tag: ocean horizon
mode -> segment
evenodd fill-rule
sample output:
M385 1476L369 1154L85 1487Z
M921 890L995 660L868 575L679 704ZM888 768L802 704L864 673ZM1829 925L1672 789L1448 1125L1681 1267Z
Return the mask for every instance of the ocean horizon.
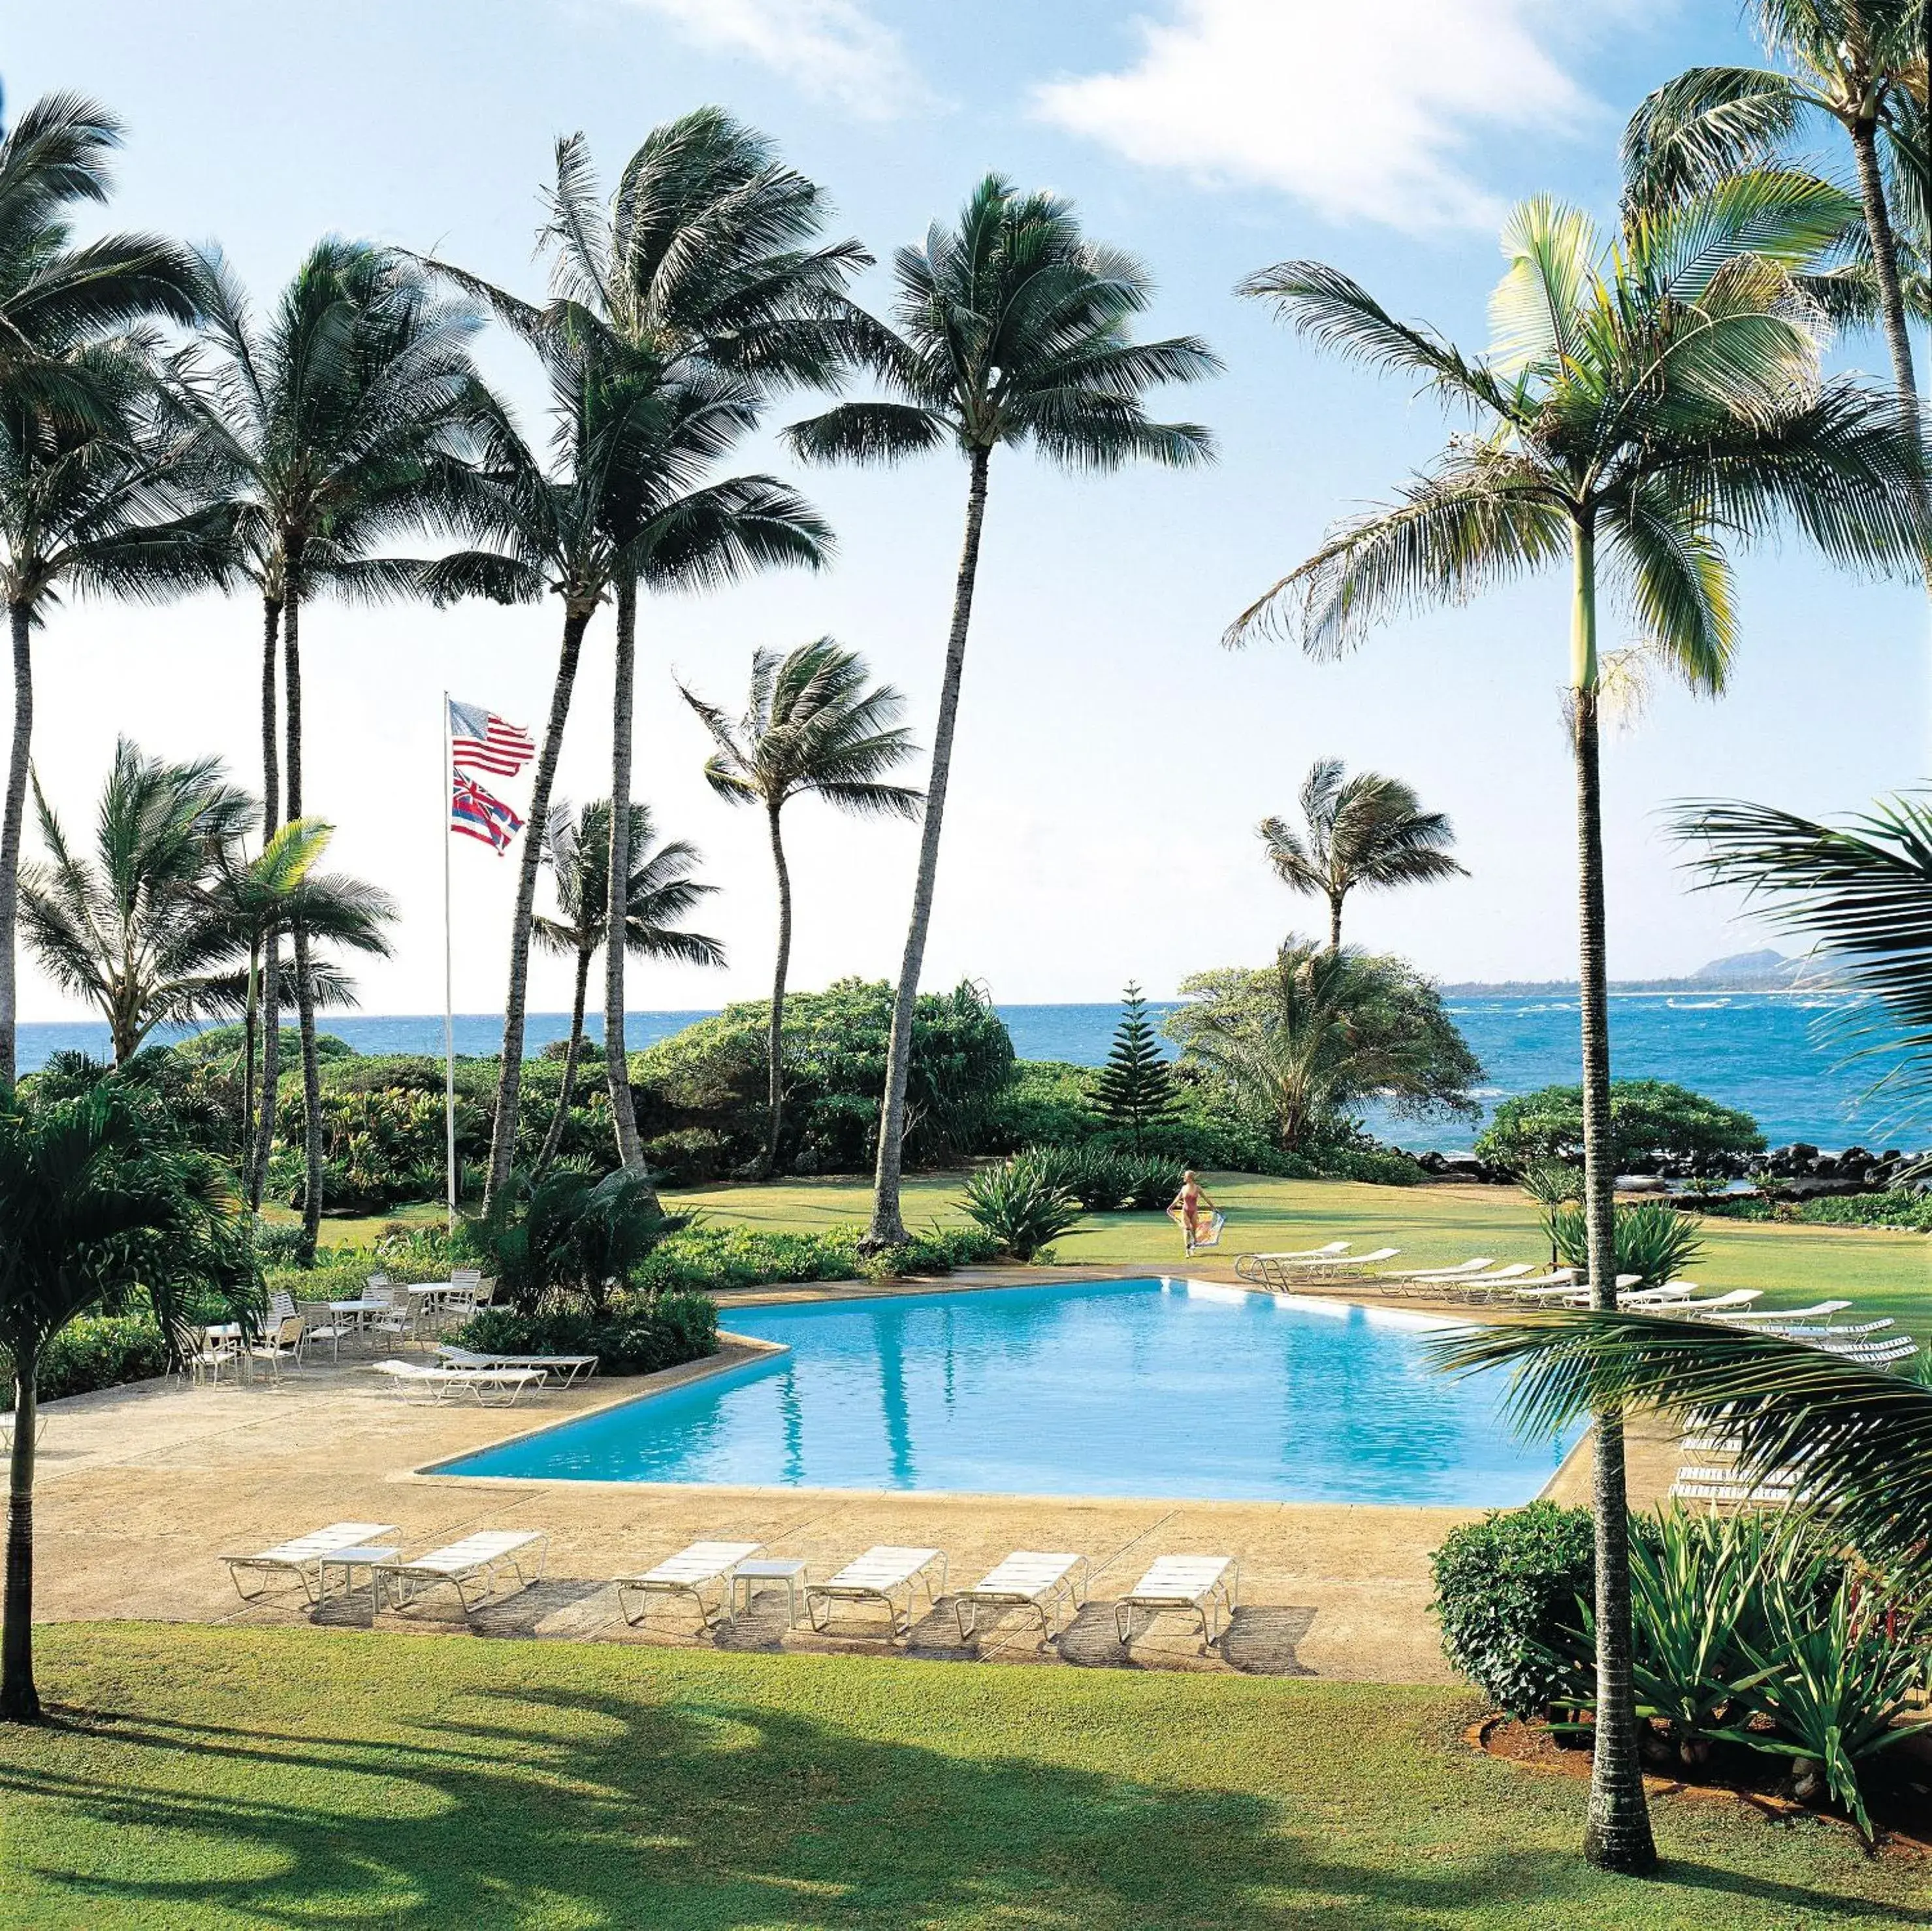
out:
M1846 1017L1860 1003L1852 995L1822 991L1684 989L1668 992L1619 990L1611 1006L1612 1062L1616 1077L1670 1079L1753 1115L1772 1145L1802 1140L1827 1147L1918 1146L1926 1128L1873 1090L1879 1070L1844 1037ZM1485 1069L1477 1095L1487 1110L1502 1098L1579 1079L1578 1010L1573 989L1557 986L1543 992L1447 990L1444 1002ZM1095 1066L1104 1063L1120 1012L1118 1002L998 1005L1020 1058ZM362 1054L442 1053L442 1016L346 1014L327 1017L322 1026ZM32 1072L56 1051L78 1050L105 1058L110 1040L105 1024L86 1021L22 1022L19 1029L19 1068ZM1366 1123L1379 1137L1415 1150L1467 1151L1478 1128L1462 1120L1409 1120L1371 1108ZM645 1010L627 1015L627 1039L634 1050L651 1046L719 1009ZM501 1015L456 1015L454 1045L460 1056L494 1056L500 1047ZM526 1020L527 1052L568 1036L568 1014L540 1012ZM182 1027L157 1032L157 1040L179 1040L202 1029ZM1156 1021L1174 1009L1174 1002L1149 1002Z

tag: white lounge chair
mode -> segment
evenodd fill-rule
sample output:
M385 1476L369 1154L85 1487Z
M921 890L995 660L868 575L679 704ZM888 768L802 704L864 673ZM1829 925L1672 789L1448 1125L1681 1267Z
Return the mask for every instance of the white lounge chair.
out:
M939 1549L876 1545L824 1583L810 1584L806 1590L807 1613L814 1629L823 1632L830 1618L820 1621L814 1602L874 1600L886 1606L893 1636L902 1635L910 1629L914 1587L922 1584L932 1608L946 1587L946 1557ZM904 1596L903 1620L896 1597L901 1592Z
M1772 1477L1753 1483L1742 1478L1734 1469L1694 1467L1680 1469L1677 1479L1672 1485L1667 1499L1748 1506L1784 1507L1800 1498L1795 1482Z
M569 1386L580 1376L588 1378L595 1373L599 1358L597 1355L514 1354L493 1352L478 1353L446 1343L439 1344L436 1350L440 1360L449 1367L468 1371L513 1368L538 1368L560 1386Z
M344 1522L334 1524L254 1554L224 1557L236 1587L244 1601L253 1601L267 1592L267 1584L252 1593L242 1587L242 1571L293 1573L300 1581L310 1602L319 1599L320 1560L345 1549L365 1547L394 1532L395 1525L376 1523Z
M1330 1260L1345 1254L1351 1245L1348 1241L1334 1241L1318 1248L1300 1251L1244 1254L1236 1257L1235 1267L1238 1278L1250 1284L1264 1286L1279 1291L1287 1291L1295 1270L1305 1265Z
M1674 1302L1659 1311L1674 1316L1684 1315L1698 1319L1708 1318L1714 1314L1721 1319L1727 1318L1730 1310L1747 1305L1761 1297L1764 1290L1756 1289L1735 1289L1704 1300L1688 1299Z
M1520 1284L1513 1291L1516 1297L1528 1301L1554 1302L1576 1295L1578 1287L1577 1271L1563 1268L1555 1271L1546 1282ZM1636 1286L1641 1276L1632 1274L1617 1275L1615 1285L1620 1296L1626 1290Z
M1652 1288L1640 1288L1625 1292L1619 1290L1619 1307L1640 1311L1649 1309L1667 1309L1674 1304L1689 1300L1696 1294L1699 1284L1680 1279L1671 1281Z
M1053 1636L1054 1615L1063 1602L1076 1610L1084 1599L1088 1567L1086 1557L1076 1554L1022 1551L1011 1553L977 1583L958 1592L953 1603L962 1643L974 1634L979 1608L1028 1608L1040 1617L1043 1642Z
M1137 1608L1150 1611L1150 1619L1163 1611L1172 1611L1192 1614L1199 1620L1204 1652L1220 1640L1222 1614L1232 1619L1238 1598L1238 1568L1234 1557L1208 1555L1161 1557L1114 1605L1117 1635L1124 1647L1130 1646L1133 1638L1132 1611Z
M1387 1280L1424 1281L1449 1281L1460 1276L1476 1274L1496 1265L1492 1257L1476 1257L1454 1266L1398 1271L1384 1276Z
M544 1383L545 1372L541 1368L502 1367L476 1368L435 1366L392 1359L368 1364L370 1371L388 1377L400 1399L410 1400L413 1389L422 1401L440 1403L454 1396L468 1394L481 1406L513 1406L522 1392Z
M454 1588L466 1617L476 1605L495 1594L498 1572L506 1567L514 1572L520 1590L542 1578L547 1560L548 1531L478 1531L442 1548L408 1560L394 1560L373 1566L372 1576L376 1605L380 1609L386 1585L393 1608L405 1608L429 1588L442 1584ZM533 1554L533 1568L526 1575L524 1562ZM473 1601L468 1590L482 1585Z
M1909 1337L1900 1337L1888 1341L1840 1343L1828 1340L1811 1344L1823 1351L1864 1365L1886 1366L1910 1359L1918 1352L1918 1344Z
M1870 1337L1894 1328L1896 1323L1890 1317L1867 1322L1841 1326L1816 1326L1786 1321L1765 1323L1754 1331L1774 1334L1784 1338L1828 1341L1849 1341L1856 1346L1862 1341L1869 1344ZM1903 1337L1892 1335L1887 1340L1896 1340Z
M1730 1317L1732 1325L1792 1322L1829 1317L1851 1308L1855 1304L1849 1299L1829 1299L1803 1308L1794 1309L1757 1308L1739 1312Z
M620 1609L627 1623L634 1628L645 1620L652 1595L688 1596L695 1606L703 1628L711 1628L722 1614L736 1565L758 1554L764 1545L758 1542L698 1542L640 1574L617 1578L616 1584ZM722 1585L720 1602L716 1611L707 1607L702 1591L710 1585ZM628 1591L640 1597L634 1616L624 1599Z
M1320 1275L1365 1268L1400 1256L1401 1249L1385 1246L1361 1255L1339 1254L1324 1260L1310 1260L1301 1264L1308 1272Z

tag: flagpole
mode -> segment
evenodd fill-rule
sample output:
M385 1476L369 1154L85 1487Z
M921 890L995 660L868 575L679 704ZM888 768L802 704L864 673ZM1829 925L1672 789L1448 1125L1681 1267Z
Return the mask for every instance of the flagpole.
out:
M453 768L448 694L446 689L442 698L442 767L441 783L442 823L444 836L444 899L446 1005L444 1030L446 1054L446 1131L447 1182L447 1230L453 1235L457 1218L458 1186L454 1076L453 976L452 926L451 849L452 831L451 774Z

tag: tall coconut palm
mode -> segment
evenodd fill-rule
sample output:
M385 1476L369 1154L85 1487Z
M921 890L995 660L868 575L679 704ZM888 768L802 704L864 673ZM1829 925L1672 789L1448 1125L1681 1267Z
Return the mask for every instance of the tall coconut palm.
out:
M144 1247L154 1238L190 1267L200 1250L232 1236L236 1206L206 1161L175 1151L156 1136L154 1120L111 1081L84 1099L22 1110L10 1102L0 1111L0 1339L14 1384L14 1440L10 1455L3 1624L0 1628L0 1721L36 1722L41 1711L32 1668L32 1627L34 1556L33 1508L38 1371L47 1347L77 1314L134 1285Z
M557 1105L534 1170L540 1174L556 1157L572 1104L591 966L608 933L608 803L597 801L574 818L566 807L550 819L547 854L560 916L535 919L536 939L548 950L574 959L574 971L572 1014ZM725 962L724 948L716 938L682 929L682 922L715 887L692 876L700 855L686 840L669 841L653 848L653 829L648 806L634 803L627 848L633 869L626 897L626 945L634 956L718 967Z
M34 723L32 641L62 589L153 597L219 578L209 564L205 526L184 527L194 506L175 475L180 451L154 434L150 403L154 344L141 331L148 317L190 322L197 311L199 280L193 259L177 245L147 235L116 235L74 245L70 218L76 206L108 198L108 156L120 142L119 125L92 103L64 94L50 95L27 108L0 143L0 591L8 608L15 704L4 815L0 815L0 1095L12 1089L16 1065L16 882Z
M1877 310L1900 395L1916 395L1900 246L1924 216L1923 150L1928 25L1924 0L1753 0L1760 38L1781 67L1711 66L1690 68L1646 97L1630 123L1623 143L1629 194L1642 204L1706 190L1724 177L1792 155L1814 128L1835 125L1850 146ZM1923 261L1925 240L1921 233L1915 251Z
M1376 620L1568 563L1571 577L1569 695L1577 812L1585 1176L1592 1305L1616 1305L1598 724L1604 669L1598 639L1599 589L1621 590L1646 649L1698 690L1722 689L1737 637L1727 543L1793 525L1836 562L1876 569L1916 563L1924 553L1924 452L1916 420L1850 379L1825 380L1796 278L1847 220L1846 199L1810 178L1765 173L1738 178L1654 212L1634 212L1608 251L1584 214L1546 199L1520 207L1504 232L1507 271L1492 301L1492 352L1472 358L1428 329L1400 323L1349 278L1318 263L1282 263L1242 284L1326 347L1421 380L1476 419L1390 506L1346 524L1234 622L1232 643L1292 621L1313 653L1334 655ZM1595 1449L1598 1723L1585 1850L1606 1867L1637 1872L1654 1864L1632 1706L1623 1442L1618 1415L1599 1414Z
M764 1164L768 1173L776 1165L782 1115L782 1023L793 927L792 889L781 827L783 809L794 797L815 794L843 810L861 815L916 816L923 796L917 789L883 782L884 776L914 752L909 731L897 723L904 700L890 684L869 688L865 659L825 637L781 656L766 649L754 653L748 708L736 722L680 685L683 696L708 730L716 748L704 768L711 788L730 803L758 803L765 812L778 894L778 937L768 1029L768 1111Z
M1343 901L1352 890L1385 888L1467 874L1450 854L1454 830L1445 814L1422 812L1414 788L1400 780L1368 771L1347 776L1340 760L1324 759L1312 765L1299 794L1304 827L1298 830L1277 816L1263 819L1258 828L1270 864L1291 890L1325 897L1330 910L1330 947L1340 950Z
M468 305L438 294L420 266L399 253L332 236L316 244L298 269L265 326L256 327L242 288L218 254L203 264L207 320L200 355L177 394L236 527L236 554L262 598L264 829L304 815L300 618L307 601L324 590L362 599L420 592L423 566L384 553L399 537L442 527L461 502L471 428L488 407L468 353L481 318ZM322 1207L321 1113L308 933L299 922L292 929L306 1113L304 1241L312 1251ZM273 1108L281 977L272 949L264 976L265 1106ZM280 770L277 772L275 652L280 626L283 675Z
M621 808L629 798L638 588L707 588L780 563L818 566L828 554L830 531L796 492L766 476L710 480L713 469L753 428L774 387L836 381L854 315L844 293L850 277L870 260L855 241L811 247L830 210L821 191L778 161L770 143L716 110L706 107L655 130L628 164L607 204L580 134L560 142L540 245L550 258L550 299L539 307L445 264L437 269L481 296L544 358L558 391L563 485L594 457L583 513L603 539L597 591L615 604L617 634L613 708L613 796ZM513 931L511 979L493 1138L491 1187L507 1179L514 1152L538 817L535 799ZM640 1167L623 1035L625 947L607 953L604 1029L607 1071L620 1159ZM560 739L575 671L566 636L544 747ZM628 875L628 811L613 810L607 876L614 886ZM536 790L548 810L548 782L541 757Z
M868 1245L878 1248L906 1240L900 1197L913 1020L929 926L992 452L1025 446L1072 470L1112 470L1138 458L1179 468L1211 460L1213 439L1199 425L1154 422L1144 405L1150 389L1208 376L1221 366L1204 343L1192 336L1137 344L1131 326L1153 298L1147 271L1125 253L1086 239L1070 203L1047 192L1024 193L993 174L974 189L953 229L935 223L921 246L901 248L894 257L893 326L876 326L856 343L887 399L843 403L786 432L794 450L808 461L885 463L950 446L966 460L968 485L964 533L953 596L914 899L893 1010Z

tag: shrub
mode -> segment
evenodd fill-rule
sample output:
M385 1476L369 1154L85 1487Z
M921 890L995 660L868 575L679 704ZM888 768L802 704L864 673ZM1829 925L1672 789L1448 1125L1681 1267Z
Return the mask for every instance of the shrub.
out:
M1658 1200L1617 1206L1613 1212L1613 1228L1616 1274L1634 1275L1640 1289L1662 1286L1694 1263L1703 1250L1697 1220ZM1584 1273L1588 1265L1587 1215L1581 1205L1564 1204L1550 1209L1543 1217L1544 1230L1562 1264Z
M168 1371L167 1353L158 1322L150 1313L116 1315L82 1315L72 1320L46 1344L40 1354L37 1385L40 1400L46 1401L158 1377ZM0 1386L0 1409L10 1410L14 1401L10 1368Z
M1002 1155L1034 1145L1078 1146L1092 1137L1102 1126L1090 1098L1095 1076L1093 1070L1064 1062L1018 1061L1013 1066L1012 1077L992 1107L986 1134L976 1151Z
M1612 1082L1611 1089L1610 1156L1620 1170L1650 1159L1699 1161L1737 1158L1764 1149L1765 1139L1753 1118L1670 1082L1644 1080ZM1478 1158L1516 1171L1538 1159L1580 1160L1582 1140L1582 1087L1554 1086L1502 1101L1474 1144Z
M613 1287L629 1287L652 1250L679 1222L663 1214L643 1176L620 1169L600 1179L575 1167L556 1167L533 1182L519 1172L494 1196L485 1216L465 1222L459 1233L458 1247L496 1276L498 1293L523 1314L533 1314L560 1296L577 1296L596 1311Z
M527 1314L510 1309L488 1309L476 1314L452 1337L456 1344L479 1351L513 1353L597 1354L601 1372L617 1374L647 1374L714 1354L718 1351L718 1317L715 1303L703 1293L679 1292L661 1295L622 1293L612 1296L602 1309L554 1309Z
M1588 1512L1539 1500L1520 1509L1496 1512L1452 1530L1431 1558L1436 1594L1432 1606L1442 1624L1444 1650L1451 1665L1480 1687L1498 1707L1520 1717L1540 1716L1550 1704L1573 1695L1579 1599L1592 1596L1594 1575L1592 1521Z
M685 1227L668 1235L637 1271L638 1285L651 1291L665 1292L694 1289L742 1290L769 1284L856 1278L858 1229L837 1230L827 1235L768 1233L746 1227Z
M968 1182L963 1205L970 1217L999 1242L1002 1251L1022 1263L1030 1260L1042 1248L1078 1223L1083 1214L1079 1203L1068 1191L1051 1177L1036 1157L1022 1153L976 1173Z
M870 1254L857 1254L857 1243L862 1230L856 1226L846 1230L853 1245L856 1270L867 1278L882 1278L946 1274L957 1267L983 1265L997 1258L1001 1249L998 1239L982 1227L941 1228L935 1224L902 1245Z
M644 1143L644 1154L651 1169L665 1184L673 1186L697 1186L725 1175L734 1156L734 1141L730 1134L707 1128L686 1128L657 1135Z

